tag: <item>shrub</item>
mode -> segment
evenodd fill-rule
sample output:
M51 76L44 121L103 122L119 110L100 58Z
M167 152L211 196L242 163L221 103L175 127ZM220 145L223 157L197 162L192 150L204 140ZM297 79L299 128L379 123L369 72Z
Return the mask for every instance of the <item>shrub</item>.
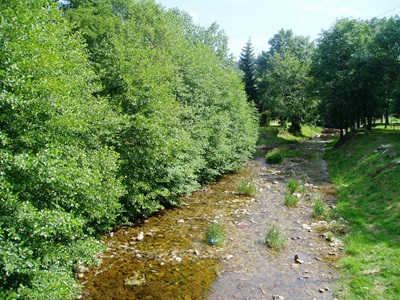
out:
M329 209L327 205L323 200L319 199L318 199L314 202L313 211L313 216L316 218L324 218L328 216Z
M271 248L279 250L283 248L287 245L287 239L281 236L279 227L273 226L266 232L265 238L265 242L268 247Z
M285 196L285 205L288 206L293 207L297 206L299 202L299 198L297 196L287 193Z
M214 245L214 244L220 246L222 245L225 239L225 232L223 228L218 224L217 223L213 223L207 228L206 233L206 239L207 243Z
M248 180L243 180L237 185L236 190L239 195L253 196L256 194L257 190L255 184Z
M283 157L281 153L277 150L272 150L266 154L265 159L268 164L278 164L282 163L283 159Z

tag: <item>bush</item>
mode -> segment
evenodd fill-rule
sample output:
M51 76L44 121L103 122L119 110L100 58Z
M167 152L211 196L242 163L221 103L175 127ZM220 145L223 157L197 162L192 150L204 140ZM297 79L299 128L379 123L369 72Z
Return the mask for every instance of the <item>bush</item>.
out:
M287 243L287 239L281 236L280 230L278 227L274 226L273 225L266 233L265 238L265 242L268 247L271 248L278 250L282 249L282 248L286 247Z
M272 150L266 154L265 159L268 164L278 164L282 163L283 159L283 155L277 150Z
M225 237L225 232L223 228L218 224L217 223L213 223L207 228L206 233L206 239L207 243L214 245L214 244L220 246L224 243Z
M253 196L256 194L257 190L255 184L250 181L246 180L243 180L237 185L236 190L239 195Z
M329 209L326 203L322 200L319 199L314 202L313 211L313 216L316 218L325 218L328 216L329 210Z
M287 193L286 192L285 199L285 204L286 206L295 207L297 206L299 202L299 198L297 196Z

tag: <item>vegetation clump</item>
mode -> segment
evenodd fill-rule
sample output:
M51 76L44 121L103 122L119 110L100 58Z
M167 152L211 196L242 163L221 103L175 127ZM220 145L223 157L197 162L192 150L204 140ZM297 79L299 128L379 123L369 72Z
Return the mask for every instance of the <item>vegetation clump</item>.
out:
M296 192L300 189L300 182L294 179L290 179L287 183L286 185L288 193L292 194Z
M292 158L297 157L301 155L301 151L299 150L292 150L286 147L282 147L280 148L275 148L271 150L265 155L265 159L267 163L272 164L279 164L283 162L284 158Z
M257 189L255 184L250 180L247 180L245 179L240 181L236 188L237 193L240 195L250 196L254 196L257 192Z
M272 227L268 229L265 235L265 242L268 247L273 249L280 250L287 246L287 239L281 235L280 229L276 226L272 226Z
M285 196L285 205L291 207L296 207L298 205L299 201L299 197L297 195L289 194L291 193L286 193Z
M327 204L323 200L319 199L316 199L313 205L313 214L314 218L324 218L328 217L329 212L329 208Z
M206 242L212 245L222 246L225 240L226 234L225 235L225 231L220 225L216 223L212 223L206 230Z

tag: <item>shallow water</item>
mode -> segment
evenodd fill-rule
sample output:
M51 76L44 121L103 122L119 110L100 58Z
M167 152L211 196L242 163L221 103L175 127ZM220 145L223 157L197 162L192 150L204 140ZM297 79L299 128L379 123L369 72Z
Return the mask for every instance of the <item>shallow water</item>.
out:
M297 208L289 208L284 205L285 183L291 178L301 179L314 189L323 190L327 183L328 173L326 164L321 157L322 149L322 142L309 141L296 145L304 151L302 157L286 160L281 166L267 166L262 158L249 161L243 170L237 173L223 176L220 181L209 184L199 191L185 198L186 205L175 209L165 210L135 227L121 228L106 238L104 242L108 248L102 257L103 263L99 266L92 268L81 280L85 288L81 299L272 299L272 295L281 295L288 299L334 299L330 290L322 293L318 290L332 285L335 278L334 264L329 259L329 245L316 234L303 229L301 225L312 221L311 202L304 197ZM277 224L290 241L288 247L283 251L273 251L265 246L265 234L267 227ZM207 243L205 236L206 230L211 223L217 223L223 227L228 238L221 248ZM258 190L257 196L253 197L239 196L235 191L238 181L253 178ZM293 258L296 253L306 262L300 265L294 263Z

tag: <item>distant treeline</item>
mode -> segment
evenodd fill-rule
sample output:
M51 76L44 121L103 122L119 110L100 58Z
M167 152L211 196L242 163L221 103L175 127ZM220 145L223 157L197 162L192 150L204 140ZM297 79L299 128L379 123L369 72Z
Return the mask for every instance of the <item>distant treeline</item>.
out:
M257 111L247 100L243 84L227 48L227 38L215 23L208 28L196 26L189 15L176 9L168 10L150 0L86 0L57 3L49 0L2 0L0 4L0 291L0 299L75 299L81 290L72 273L78 263L91 264L104 246L96 239L98 233L106 232L139 216L147 216L164 207L179 204L180 195L190 193L227 171L238 169L253 151L257 136Z
M344 19L337 20L329 29L323 30L316 41L312 41L307 37L294 35L292 30L281 30L269 40L269 51L263 51L256 59L250 40L243 49L239 64L245 75L246 91L250 99L254 101L262 117L261 124L265 124L270 120L279 119L282 124L289 123L292 133L299 133L303 124L313 123L340 128L342 137L347 133L351 133L363 126L367 130L371 129L374 119L386 117L385 122L388 126L390 114L400 116L400 49L399 45L400 29L400 18L396 17L366 20Z

